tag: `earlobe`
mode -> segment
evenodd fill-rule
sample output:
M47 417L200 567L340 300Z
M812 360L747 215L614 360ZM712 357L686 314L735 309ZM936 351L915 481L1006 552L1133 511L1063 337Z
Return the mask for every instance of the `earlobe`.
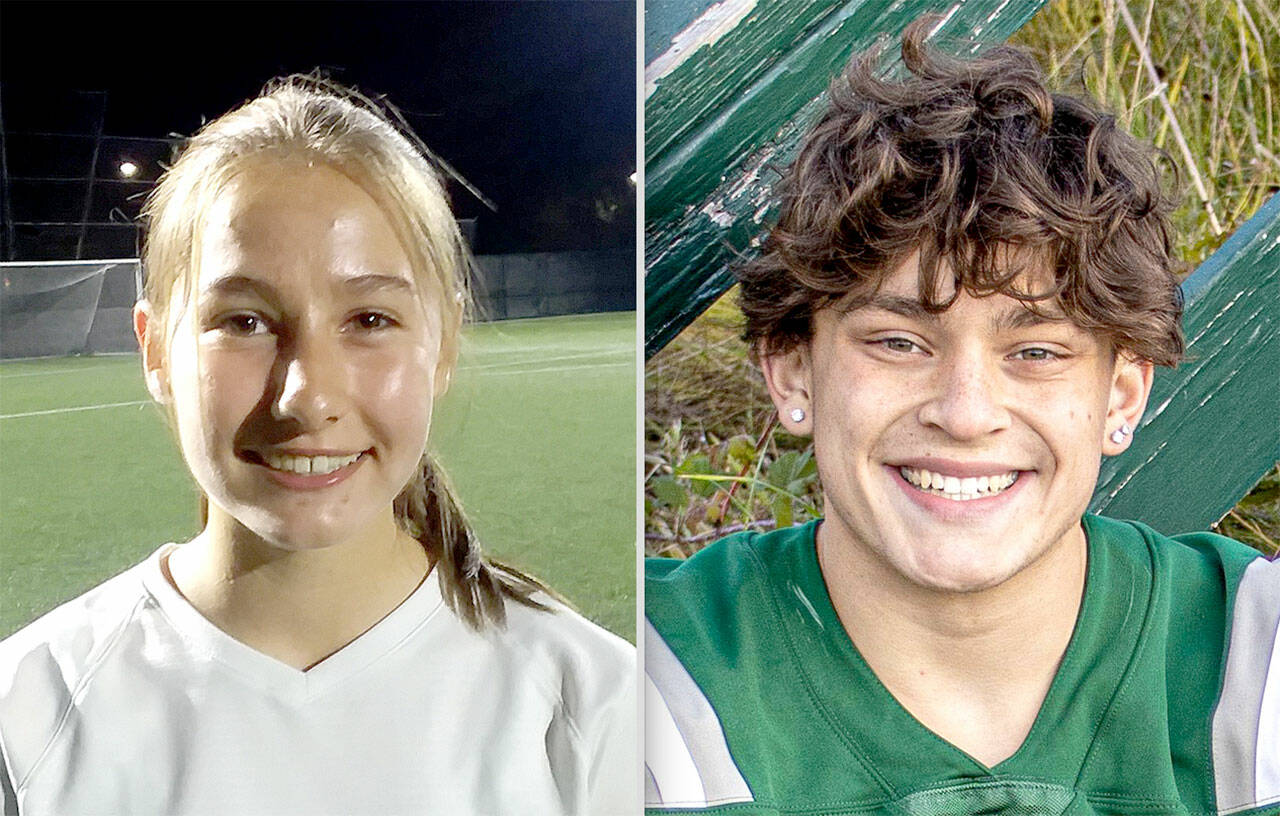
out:
M438 357L435 367L433 379L432 394L433 399L440 399L450 388L452 375L456 365L459 352L458 339L456 335L451 341L447 339L440 344Z
M811 385L811 364L807 342L785 352L759 354L760 366L782 425L788 432L797 435L809 435L813 428L813 413Z
M133 308L133 325L141 354L145 380L150 394L158 403L168 404L171 400L167 370L165 366L162 322L157 317L149 301L139 300Z
M443 335L439 347L439 353L434 374L433 389L433 398L437 399L443 396L450 387L452 374L456 366L460 349L460 329L463 317L463 294L459 292L451 309L447 309L443 323Z
M1117 358L1112 380L1111 394L1105 426L1102 451L1104 455L1113 456L1120 454L1128 448L1146 406L1153 382L1153 364L1148 361L1136 360L1122 353Z
M445 366L443 363L437 366L433 384L433 388L432 395L433 399L438 399L444 396L447 392L451 384L451 377L453 369L452 365Z

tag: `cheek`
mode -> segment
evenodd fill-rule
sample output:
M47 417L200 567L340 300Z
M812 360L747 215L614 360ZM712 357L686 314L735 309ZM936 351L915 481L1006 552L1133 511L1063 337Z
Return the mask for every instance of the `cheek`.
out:
M271 373L275 360L274 349L248 350L231 353L224 351L209 351L201 356L200 393L207 417L221 431L234 430L252 413L270 387Z
M432 415L434 377L436 356L425 347L417 346L408 348L371 354L361 360L354 375L358 393L362 396L389 430L399 435L404 435L424 444Z

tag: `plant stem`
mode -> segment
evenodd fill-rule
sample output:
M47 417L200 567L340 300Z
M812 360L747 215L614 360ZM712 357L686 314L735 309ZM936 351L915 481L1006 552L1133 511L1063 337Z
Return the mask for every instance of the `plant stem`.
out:
M1151 82L1158 89L1158 97L1170 123L1175 140L1178 145L1195 187L1208 216L1213 234L1218 237L1224 232L1218 219L1205 184L1196 166L1195 160L1189 148L1174 111L1163 88L1154 64L1127 5L1126 0L1116 0L1116 5L1145 67Z

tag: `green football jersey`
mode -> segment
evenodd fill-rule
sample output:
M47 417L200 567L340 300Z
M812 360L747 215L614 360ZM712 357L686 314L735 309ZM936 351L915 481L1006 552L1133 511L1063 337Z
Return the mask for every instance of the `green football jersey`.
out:
M1280 814L1280 566L1233 540L1202 532L1170 539L1141 524L1085 516L1088 560L1084 598L1070 643L1029 735L1013 756L989 768L925 728L891 696L857 652L832 607L817 561L814 536L819 522L771 533L731 535L685 561L651 558L646 565L646 805L654 812L708 811L742 814L894 814L905 816L980 814L1161 816L1176 814Z

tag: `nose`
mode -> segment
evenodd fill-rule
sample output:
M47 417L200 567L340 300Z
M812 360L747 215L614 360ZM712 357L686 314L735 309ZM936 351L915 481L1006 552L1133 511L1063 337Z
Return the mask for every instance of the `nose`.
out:
M281 343L278 361L279 381L276 398L272 404L272 415L279 420L295 420L307 431L316 430L340 418L344 396L344 377L336 344L325 342L323 338L311 333L303 333Z
M918 417L922 424L940 429L953 438L959 440L974 440L1010 427L1011 418L1004 396L1003 384L998 366L987 362L977 351L951 354L941 359L928 387L927 398L919 410Z

